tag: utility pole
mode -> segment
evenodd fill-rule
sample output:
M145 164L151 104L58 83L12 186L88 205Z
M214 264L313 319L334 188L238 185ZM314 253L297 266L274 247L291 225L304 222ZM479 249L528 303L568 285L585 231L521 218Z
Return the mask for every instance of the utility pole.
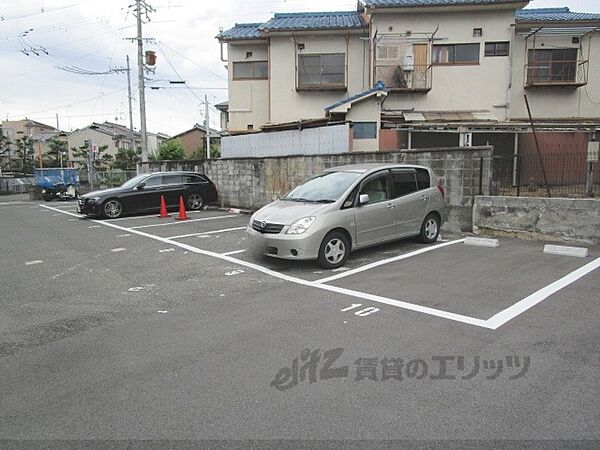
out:
M206 143L206 148L207 146L206 155L206 159L210 159L211 158L210 153L210 132L209 111L209 105L206 93L205 96L204 102L205 108L205 121Z
M142 25L142 0L136 0L136 5L135 10L137 22L137 34L138 66L138 78L139 96L140 110L141 132L141 144L142 148L141 159L143 163L148 161L147 135L146 122L145 99L144 59L143 48Z
M133 120L132 103L131 80L130 73L131 69L130 68L129 57L128 54L126 58L127 66L127 71L128 93L129 119L128 139L130 143L131 149L135 150L134 134L133 129Z
M588 165L587 169L586 180L586 195L589 197L594 197L594 166L598 163L599 159L600 143L597 138L597 131L595 128L590 131L590 139L588 143L587 158Z

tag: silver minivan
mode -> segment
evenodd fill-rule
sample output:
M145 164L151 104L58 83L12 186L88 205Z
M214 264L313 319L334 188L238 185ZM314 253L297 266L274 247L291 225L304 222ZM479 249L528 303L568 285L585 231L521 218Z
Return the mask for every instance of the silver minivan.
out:
M252 215L246 231L252 246L266 255L291 260L304 260L317 259L322 266L330 269L342 266L352 250L407 237L418 236L423 243L431 243L437 240L444 215L444 188L439 185L431 169L422 166L401 164L378 164L374 163L334 167L306 180L281 198L262 208Z

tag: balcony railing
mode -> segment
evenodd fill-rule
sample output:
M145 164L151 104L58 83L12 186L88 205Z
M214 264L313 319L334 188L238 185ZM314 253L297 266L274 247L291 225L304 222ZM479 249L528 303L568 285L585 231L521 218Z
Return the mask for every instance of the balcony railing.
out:
M585 60L553 60L551 61L539 61L531 62L525 66L526 74L526 80L525 87L550 86L558 86L577 87L587 85L587 70L589 61Z
M432 66L429 64L425 65L377 65L375 68L375 80L382 81L387 88L394 91L417 92L427 92L431 90L432 84Z

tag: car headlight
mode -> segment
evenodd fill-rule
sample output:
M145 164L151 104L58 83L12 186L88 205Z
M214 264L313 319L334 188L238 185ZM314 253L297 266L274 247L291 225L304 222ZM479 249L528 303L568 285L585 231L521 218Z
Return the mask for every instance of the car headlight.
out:
M99 201L102 198L99 196L95 196L97 197L93 197L88 200L92 203L95 203Z
M289 228L286 232L286 234L301 234L307 231L307 229L311 226L315 219L315 216L308 217L302 218L298 220L291 224Z

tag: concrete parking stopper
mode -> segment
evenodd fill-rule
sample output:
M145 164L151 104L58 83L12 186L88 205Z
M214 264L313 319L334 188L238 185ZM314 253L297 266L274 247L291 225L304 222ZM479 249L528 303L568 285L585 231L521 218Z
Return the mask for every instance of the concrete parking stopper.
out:
M589 248L567 246L557 245L545 245L543 252L549 254L578 257L585 257L589 256Z
M499 241L498 239L482 238L471 237L467 237L464 241L465 246L466 245L486 247L491 247L495 248L500 246Z

